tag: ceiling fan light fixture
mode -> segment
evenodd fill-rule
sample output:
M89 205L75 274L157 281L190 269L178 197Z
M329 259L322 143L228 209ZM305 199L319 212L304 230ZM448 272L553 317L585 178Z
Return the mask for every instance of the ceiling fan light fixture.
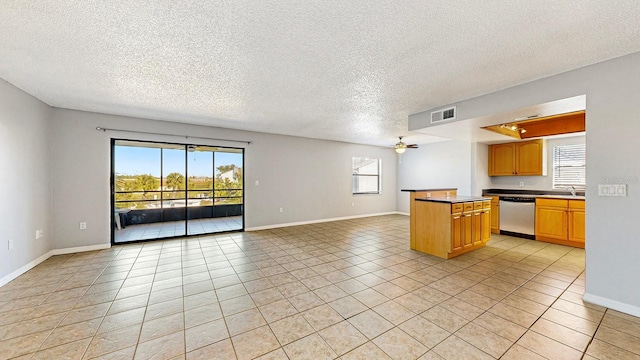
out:
M406 150L406 146L400 146L398 143L395 148L396 153L401 154L405 152Z

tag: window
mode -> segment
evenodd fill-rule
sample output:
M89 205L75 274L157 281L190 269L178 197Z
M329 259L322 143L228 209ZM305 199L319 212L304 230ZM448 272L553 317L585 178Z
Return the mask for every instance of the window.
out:
M352 157L352 171L353 175L352 184L352 194L380 194L380 181L381 159L373 159L357 157Z
M576 144L574 145L562 145L553 147L553 189L565 189L573 186L579 190L584 190L586 182L585 178L586 170L586 159L585 144Z

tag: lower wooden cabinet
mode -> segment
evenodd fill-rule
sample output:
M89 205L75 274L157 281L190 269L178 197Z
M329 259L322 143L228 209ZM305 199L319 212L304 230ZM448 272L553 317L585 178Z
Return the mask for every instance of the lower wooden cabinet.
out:
M458 204L452 204L451 227L452 241L451 252L454 253L464 250L478 247L489 241L491 234L491 205L490 201L481 202Z
M572 242L580 242L584 247L585 239L585 227L586 221L585 212L584 201L569 200L568 227L568 240Z
M482 243L482 222L481 215L482 217L482 212L481 210L477 210L473 212L472 228L473 228L472 232L472 236L473 244L477 245Z
M457 252L461 251L463 247L462 242L462 216L461 212L456 214L451 215L451 234L452 252Z
M439 201L417 201L415 205L416 213L416 237L415 246L412 242L412 249L443 258L448 259L479 248L483 247L490 238L491 233L490 228L491 205L490 201L481 201L452 203Z
M490 219L491 223L490 228L491 233L500 234L500 221L499 223L500 215L500 211L499 196L491 196L490 209L491 214Z
M462 216L462 239L463 249L469 248L469 247L473 246L473 212L465 212Z
M492 230L491 218L492 220L491 211L490 207L489 209L488 209L486 208L482 210L481 215L481 241L485 243L490 239L493 228ZM488 205L491 206L491 204Z
M559 199L537 198L536 203L535 234L537 240L584 248L585 238L585 209L583 200L571 200Z

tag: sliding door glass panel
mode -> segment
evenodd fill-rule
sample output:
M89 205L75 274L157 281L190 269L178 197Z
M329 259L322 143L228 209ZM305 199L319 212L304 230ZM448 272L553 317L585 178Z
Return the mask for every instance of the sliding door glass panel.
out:
M208 146L145 142L129 140L113 140L113 147L113 220L113 235L114 243L118 243L239 230L243 230L243 150Z
M187 215L189 223L188 228L188 235L195 235L216 232L217 230L212 222L213 216L213 148L201 146L189 146L187 156L187 167L189 175L188 180L188 209Z
M213 193L214 203L214 217L219 220L216 225L219 231L229 231L243 228L243 188L244 184L243 177L243 153L241 149L219 149L214 154L214 189Z
M157 238L181 236L186 234L186 208L187 204L186 193L186 170L185 157L186 153L184 145L174 145L164 144L162 151L162 219L161 223L155 226L152 231L157 233Z
M148 228L147 224L155 218L160 218L159 213L149 213L154 209L160 209L162 192L160 191L161 165L161 149L153 144L115 140L113 155L114 159L114 221L113 226L115 243L148 239L151 235L145 233Z

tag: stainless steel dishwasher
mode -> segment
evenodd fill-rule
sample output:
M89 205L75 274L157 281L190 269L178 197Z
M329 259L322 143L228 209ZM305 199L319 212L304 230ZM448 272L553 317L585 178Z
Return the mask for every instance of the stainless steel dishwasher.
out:
M516 236L531 239L535 239L535 197L504 196L500 196L500 234Z

